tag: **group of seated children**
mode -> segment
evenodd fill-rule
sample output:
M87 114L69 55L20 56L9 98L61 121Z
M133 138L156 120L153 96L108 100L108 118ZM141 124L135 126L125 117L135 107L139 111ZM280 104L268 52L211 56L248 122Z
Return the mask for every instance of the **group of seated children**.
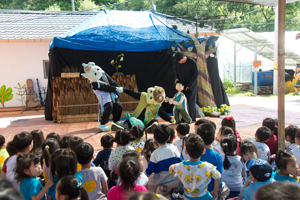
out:
M231 117L225 117L222 121L220 128L216 135L216 123L205 119L200 119L195 124L195 132L191 133L188 123L181 123L175 128L179 139L174 142L175 132L172 127L162 124L154 128L153 139L143 140L143 128L139 126L134 126L129 130L120 130L116 132L114 137L110 134L105 134L100 140L103 150L94 157L94 147L77 136L66 136L62 138L56 133L49 133L45 140L42 131L22 132L14 136L13 140L5 145L5 138L0 135L0 154L3 158L0 164L1 173L0 178L9 181L14 189L21 193L24 200L38 200L47 198L49 200L69 200L78 199L87 200L106 199L110 200L175 199L189 199L193 200L212 199L236 199L241 200L268 199L268 194L272 198L272 190L284 186L275 182L289 181L287 191L293 190L298 193L292 197L299 197L298 165L300 164L300 131L297 126L290 125L285 129L286 139L286 151L278 150L277 131L276 121L270 118L265 119L254 135L255 141L247 139L243 141L236 129L235 120ZM284 194L276 191L278 198L289 198ZM113 143L118 146L113 150Z

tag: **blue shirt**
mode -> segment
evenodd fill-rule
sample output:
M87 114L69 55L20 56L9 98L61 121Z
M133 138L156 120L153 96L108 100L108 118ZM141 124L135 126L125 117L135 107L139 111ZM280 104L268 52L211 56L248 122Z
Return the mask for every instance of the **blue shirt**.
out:
M43 188L43 187L40 182L40 181L35 178L31 177L29 178L27 178L23 179L20 185L20 190L24 198L24 200L32 200L32 197L40 193ZM41 199L44 200L45 200L45 196Z
M110 171L108 167L108 161L112 151L114 150L111 149L105 149L103 150L98 153L96 158L92 163L96 164L94 165L96 166L100 165L100 166L104 171L107 177L111 176L110 175Z
M223 170L223 165L222 156L218 153L211 149L207 149L206 147L206 153L201 156L200 161L205 161L212 164L212 165L216 166L217 170L222 174ZM208 191L210 191L211 192L214 188L214 179L211 179L211 181L208 186ZM218 188L221 188L223 182L221 178L220 187Z
M49 188L47 192L47 194L53 198L53 200L56 200L55 195L57 182L59 181L58 178L59 177L53 177L53 179L54 185ZM75 176L79 182L83 183L82 177L81 173L76 172L78 173L75 174ZM70 175L72 175L71 173Z
M278 173L279 170L276 170L276 171L272 173L273 178L272 176L272 178L277 181L289 181L297 183L297 182L293 177L280 175Z

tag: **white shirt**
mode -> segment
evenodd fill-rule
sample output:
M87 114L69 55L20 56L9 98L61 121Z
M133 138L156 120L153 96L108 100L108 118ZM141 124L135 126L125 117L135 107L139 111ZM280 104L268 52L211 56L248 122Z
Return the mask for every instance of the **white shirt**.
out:
M214 151L218 153L222 156L222 160L224 160L225 156L225 153L224 153L222 148L219 142L215 141L214 140L211 146Z
M89 198L89 200L105 200L107 199L105 194L103 192L102 184L107 182L107 177L105 173L101 167L91 167L91 168L78 171L77 173L81 173L83 182L83 186L86 190Z
M136 185L145 186L146 186L149 180L147 176L146 177L145 173L141 172L140 176L138 178L135 182ZM117 185L120 185L122 182L121 177L119 177L117 183Z
M286 150L287 152L291 153L291 151L299 148L299 146L295 143L293 143L289 145Z
M145 142L142 141L136 142L133 141L128 144L133 147L137 152L141 152L144 148Z
M7 180L12 184L13 188L17 190L19 193L20 189L20 184L15 178L15 173L14 169L15 169L17 164L17 160L18 154L11 156L6 163L3 169L4 173L6 173L6 180Z
M291 151L291 153L296 157L297 161L297 165L300 166L300 148L298 148Z
M231 164L231 165L228 170L223 168L222 179L226 184L229 187L230 191L241 191L241 190L243 187L243 178L241 174L246 172L246 168L245 164L241 161L241 157L237 155L235 156L227 156L228 159Z
M270 156L270 150L268 146L264 143L258 142L259 141L255 141L252 143L256 146L258 153L258 159L259 159L263 160L268 161L268 160Z
M190 160L190 159L189 155L185 153L185 150L186 148L182 142L183 139L178 139L180 140L176 140L174 143L174 145L179 149L177 150L181 153L179 154L182 155L182 159L185 160Z

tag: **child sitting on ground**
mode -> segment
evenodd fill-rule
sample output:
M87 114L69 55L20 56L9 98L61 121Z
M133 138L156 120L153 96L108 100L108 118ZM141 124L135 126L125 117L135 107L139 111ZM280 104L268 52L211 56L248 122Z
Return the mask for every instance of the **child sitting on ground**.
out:
M46 137L46 139L50 138L54 138L55 139L59 142L60 140L60 135L58 133L53 132L49 133Z
M300 199L300 187L298 184L291 182L275 182L263 186L257 190L255 198L257 200L270 200L274 199L283 200L287 200Z
M294 155L291 154L283 151L282 150L278 150L278 151L275 158L275 162L278 169L278 170L273 173L274 180L279 181L290 181L298 183L299 180L297 175L298 164L297 166L297 161Z
M138 125L136 125L132 127L129 132L130 135L133 140L129 145L133 147L136 151L141 152L143 150L145 143L140 139L143 137L143 133L144 131L142 127Z
M250 169L250 174L252 181L253 182L248 182L244 189L243 200L253 200L255 199L255 195L258 189L263 186L270 183L274 182L275 181L271 178L272 176L272 167L265 161L260 159L256 160L254 159L250 159L247 163L247 168Z
M221 175L216 169L216 167L209 163L200 161L200 157L205 153L204 143L200 136L195 134L190 134L186 140L186 152L190 157L190 161L183 161L180 163L171 165L169 171L177 175L184 187L184 197L187 199L213 199L217 197L220 185ZM211 192L207 191L207 187L211 179L211 178L215 179L214 188Z
M133 191L138 192L147 192L147 189L143 186L136 185L135 182L138 178L140 174L140 170L141 172L139 161L135 158L137 157L129 157L124 159L120 162L120 163L118 171L122 182L120 186L115 186L110 189L107 196L109 200L124 200L128 199L128 195Z
M212 151L211 145L213 142L215 138L215 129L212 124L208 123L204 123L199 126L197 130L197 134L203 139L205 146L205 153L201 156L200 161L205 161L212 164L212 165L216 166L216 168L222 175L223 169L223 163L221 155L213 150ZM218 195L218 199L221 200L225 200L229 194L229 189L226 184L222 181L221 177L220 184ZM208 191L210 192L214 190L214 179L212 179L208 185Z
M212 125L215 129L216 131L216 124L212 121L208 120L204 118L197 120L194 125L194 133L197 134L197 130L198 126L199 126L204 123L208 123Z
M44 143L44 135L42 131L40 130L35 130L31 131L31 132L33 139L33 147L31 151L31 153L35 154L36 155L40 158L42 154L42 146L41 148L43 141Z
M189 156L186 154L185 153L185 148L184 143L185 137L188 133L189 135L190 127L187 123L179 123L177 127L176 128L177 135L180 139L175 141L174 144L178 149L180 154L181 154L182 159L185 160L189 160Z
M4 136L0 135L0 173L2 172L3 164L4 166L4 162L8 157L9 159L9 154L6 149L5 146L5 140Z
M64 136L60 139L59 143L60 149L64 149L62 148L68 149L68 140L69 140L71 136Z
M167 143L169 136L170 129L167 125L159 124L154 130L154 140L158 143L159 147L151 155L148 167L146 170L146 175L150 176L154 172L154 181L157 186L156 193L161 194L164 196L169 196L173 190L173 192L179 192L179 185L180 181L178 179L175 174L171 174L169 171L169 167L174 164L181 162L180 154L177 148L173 145Z
M40 176L42 171L41 168L38 156L30 153L23 155L19 155L17 159L17 165L15 171L16 178L19 183L20 181L20 190L24 198L24 200L45 200L45 195L48 189L54 184L52 180L53 179L48 180L44 187L42 185L38 179L36 177Z
M169 131L170 136L169 134L169 141L168 139L167 143L172 144L173 144L173 140L176 138L174 129L173 128L169 126L170 128L170 133Z
M53 179L54 185L48 189L47 194L47 195L51 196L54 200L56 200L56 190L56 186L58 181L65 176L72 175L76 177L78 181L82 183L82 179L81 174L77 174L77 158L76 154L72 151L65 149L61 149L56 151L51 155L51 177L53 177ZM57 200L61 200L59 199L57 199Z
M223 162L223 166L224 170L222 176L223 181L224 181L229 188L230 190L229 198L237 197L243 187L243 179L246 175L246 170L245 165L242 161L240 156L234 154L235 150L237 149L237 145L235 137L233 135L231 136L226 136L222 138L221 143L222 148L224 153L225 153L225 158Z
M300 166L300 148L295 148L297 149L292 150L291 153L296 157L297 161L297 165ZM298 129L295 135L295 143L300 147L300 129Z
M49 181L47 180L51 178L52 178L51 175L50 171L51 167L50 163L51 161L51 156L54 152L60 148L60 147L57 140L53 138L47 138L42 144L42 152L41 161L43 172L43 174L45 182Z
M92 162L96 165L94 166L100 166L104 171L109 180L109 183L108 183L110 186L110 172L111 172L108 167L108 161L112 151L113 151L112 148L114 140L114 137L110 134L104 134L106 135L102 136L100 141L103 148L103 150L98 153L96 159Z
M222 127L221 127L218 132L214 142L212 144L212 149L218 153L222 156L222 160L224 160L225 156L225 155L221 146L220 142L223 137L230 135L234 135L234 134L233 130L229 127L224 127L226 126Z
M56 191L56 199L61 200L78 200L76 199L85 200L89 200L89 198L87 192L83 186L82 183L79 182L75 176L73 176L69 175L62 178L60 180L57 184Z
M145 143L145 145L143 151L142 150L141 155L143 155L143 160L144 166L146 166L147 167L149 163L151 155L158 147L158 146L157 142L152 140L153 139L148 139ZM149 179L148 183L146 187L150 192L155 192L156 190L156 184L154 182L153 178L154 174L152 174L147 178ZM146 170L145 167L143 171Z
M29 132L23 131L23 132L16 134L13 139L13 145L15 149L16 149L18 153L17 154L10 157L7 161L3 168L2 172L0 176L1 179L5 179L11 182L15 190L20 191L20 186L16 179L15 178L15 173L14 169L16 168L16 164L18 155L23 155L29 153L31 150L33 145L32 142L32 136Z
M121 162L123 153L124 153L128 150L136 150L131 146L129 144L130 140L130 136L128 132L125 130L118 130L115 135L114 142L118 143L117 144L117 148L111 152L108 163L109 163L109 170L114 171L115 174L117 174L117 171L119 163Z
M122 157L122 160L125 159L129 157L134 157L138 159L140 166L141 172L139 176L135 182L136 185L145 186L145 188L149 180L148 178L143 171L144 165L143 160L142 162L142 157L140 153L134 150L129 150L125 152ZM117 185L120 185L121 183L122 182L120 176L117 183Z
M263 126L259 128L258 128L255 134L255 141L253 142L257 149L258 153L258 158L267 161L269 161L270 155L270 151L269 147L263 142L267 142L271 135L271 133L270 129L264 126Z
M68 141L68 149L74 151L75 151L76 147L80 144L83 143L83 139L81 137L75 136L71 136ZM78 171L81 170L81 164L79 163L77 163L77 169ZM91 165L94 166L94 164Z
M236 123L233 117L231 116L230 116L223 118L223 119L221 123L222 127L224 127L224 126L232 128L234 135L235 139L236 137L237 145L237 149L235 153L236 155L240 155L240 146L239 148L241 141L242 143L242 138L241 138L239 133L236 129Z
M299 147L295 142L295 135L298 129L298 127L294 125L289 125L289 126L285 128L285 140L290 143L286 150L287 152L291 153L292 150L299 148Z
M275 120L271 118L265 118L263 121L262 126L264 126L268 127L271 131L271 135L268 141L265 142L265 144L267 144L270 150L271 155L276 154L276 153L278 149L278 142L277 135L278 129L276 125Z
M83 182L83 186L86 190L88 192L89 200L107 199L106 196L108 192L107 177L101 167L91 167L91 163L93 158L94 150L92 146L88 143L84 142L80 144L75 148L75 152L77 156L78 163L80 163L82 167L80 171L76 172L81 174Z
M252 142L248 141L244 141L244 143L243 141L240 147L241 155L241 156L245 164L251 159L255 159L256 161L258 153L256 147ZM244 192L245 186L247 182L251 182L250 172L249 169L246 169L246 175L247 179L245 179L243 187L241 191L240 192L239 197L238 195L237 200L242 200Z

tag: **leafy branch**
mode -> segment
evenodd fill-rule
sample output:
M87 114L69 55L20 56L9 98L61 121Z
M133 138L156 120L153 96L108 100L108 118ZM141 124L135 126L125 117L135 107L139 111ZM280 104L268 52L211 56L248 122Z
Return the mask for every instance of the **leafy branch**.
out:
M111 64L116 70L117 73L118 71L118 69L122 67L121 63L124 59L124 54L122 53L118 55L117 56L115 59L111 59L110 65Z
M26 92L25 89L26 85L25 83L22 87L20 83L18 83L18 87L13 87L18 90L17 96L18 95L21 97L18 99L16 99L22 103L22 107L23 105L23 103L25 98L24 94L25 96Z

